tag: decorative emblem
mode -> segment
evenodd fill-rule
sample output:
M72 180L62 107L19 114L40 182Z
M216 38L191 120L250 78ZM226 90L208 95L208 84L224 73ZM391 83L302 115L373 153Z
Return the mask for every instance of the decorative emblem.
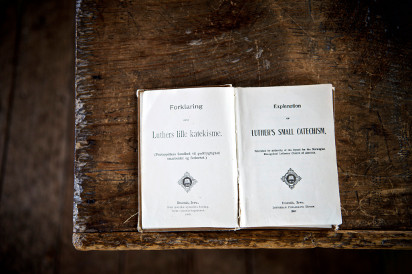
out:
M178 182L178 184L182 186L186 192L189 192L193 186L197 183L197 180L192 177L188 172L185 172L181 179Z
M290 168L288 171L281 179L284 182L288 185L290 189L293 189L295 186L302 178L298 175L296 173L293 169Z

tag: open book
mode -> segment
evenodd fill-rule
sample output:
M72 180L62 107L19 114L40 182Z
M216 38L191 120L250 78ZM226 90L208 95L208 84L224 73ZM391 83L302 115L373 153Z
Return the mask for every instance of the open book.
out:
M329 84L323 85L237 88L230 86L207 87L161 90L138 90L139 180L139 231L220 230L230 230L246 228L267 228L282 227L286 228L313 227L323 228L341 224L341 215L335 142L333 104L333 87Z

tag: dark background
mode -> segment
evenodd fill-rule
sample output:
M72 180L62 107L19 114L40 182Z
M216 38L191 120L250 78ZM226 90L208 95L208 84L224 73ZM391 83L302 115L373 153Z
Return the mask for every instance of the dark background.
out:
M102 252L79 252L74 249L71 242L72 228L74 131L74 119L75 9L75 2L64 0L6 1L0 0L0 205L0 267L3 273L25 272L30 273L226 273L383 273L403 273L409 270L411 251L376 250L339 250L323 249L293 250L201 250ZM409 39L411 29L408 8L393 1L383 1L382 7L386 9L393 29L389 29L391 35L403 40Z

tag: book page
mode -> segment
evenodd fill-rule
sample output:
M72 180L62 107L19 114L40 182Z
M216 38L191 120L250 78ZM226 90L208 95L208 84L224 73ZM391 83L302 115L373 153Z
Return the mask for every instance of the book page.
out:
M141 183L142 229L159 229L174 230L184 228L236 228L238 224L237 217L238 199L234 98L234 89L230 87L205 87L168 90L151 90L140 93L140 145Z
M341 217L335 144L333 106L333 93L331 85L314 85L306 86L243 88L238 88L236 93L237 103L236 109L237 115L238 147L239 165L240 227L324 227L328 225L341 224Z

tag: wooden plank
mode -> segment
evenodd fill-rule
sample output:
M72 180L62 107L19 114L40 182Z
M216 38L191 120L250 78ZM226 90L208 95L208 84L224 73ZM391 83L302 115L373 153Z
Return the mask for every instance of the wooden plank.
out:
M125 253L125 259L123 263L122 269L124 269L124 273L165 273L165 272L173 274L174 273L193 273L192 268L192 263L191 259L192 251L179 250L167 251L133 251Z
M126 260L122 262L120 273L200 273L281 273L335 273L339 274L350 273L405 273L409 268L408 261L411 251L399 250L370 250L322 249L316 248L314 249L268 249L246 250L181 250L131 251L125 252ZM81 254L85 256L94 251Z
M314 249L284 250L250 250L254 268L252 273L266 273L270 272L277 273L334 273L339 274L354 273L403 273L408 272L407 259L411 254L411 251L399 250L369 250L321 249Z
M353 3L349 1L260 1L256 2L230 1L175 1L163 3L152 1L127 2L114 0L94 1L78 1L76 37L76 138L74 231L80 235L86 233L132 232L136 230L137 194L136 102L135 93L136 88L162 88L231 83L237 86L257 86L332 83L336 88L335 97L336 139L343 222L341 230L409 231L412 227L410 205L411 199L410 114L411 99L409 93L412 86L410 75L411 42L396 27L404 28L407 17L396 17L391 8L379 3ZM272 232L262 232L258 237L264 237ZM236 241L239 234L229 234Z
M13 97L15 88L18 45L18 42L20 34L20 22L21 18L18 14L20 11L20 6L18 2L6 2L0 11L0 52L5 53L0 55L0 67L3 71L0 75L0 197L4 178L5 164L7 157L7 144L8 144L12 105L14 101Z
M54 254L56 260L55 273L77 273L75 272L90 273L94 272L101 273L120 273L123 256L118 252L114 253L98 252L89 252L85 253L76 251L71 241L73 230L73 184L74 176L73 172L74 164L72 153L74 144L74 113L75 109L74 100L74 82L69 80L70 99L66 108L68 112L67 117L67 137L65 141L66 161L63 178L64 182L63 189L64 197L62 198L60 212L60 224L58 244L59 251ZM66 1L64 11L68 17L64 19L66 24L64 32L67 38L65 45L64 54L70 56L70 65L66 65L66 74L71 80L75 78L73 69L74 63L74 19L75 3L71 1ZM60 9L63 7L54 7Z
M140 251L131 251L126 253L126 257L123 264L124 273L162 273L166 272L171 273L227 273L231 272L236 273L247 273L245 267L247 259L243 250L157 250L155 251L144 250Z
M244 274L249 273L245 263L248 259L244 250L194 250L192 255L193 259L192 261L193 269L191 273L235 273Z
M21 9L17 11L22 21L16 30L21 33L16 54L19 58L15 62L15 83L9 128L9 136L7 146L7 162L3 163L5 167L0 212L0 227L1 257L7 267L5 272L33 272L50 273L55 272L58 263L60 219L64 184L66 183L67 166L72 152L67 146L68 135L72 134L68 129L70 107L73 107L73 87L72 83L73 73L68 72L73 64L73 38L66 34L72 32L73 25L70 20L70 1L16 1ZM15 55L11 52L3 52L2 56ZM7 27L13 28L13 20Z
M324 250L318 249L314 251L315 270L314 273L325 272L332 272L337 274L352 273L403 273L395 270L405 267L402 262L400 256L398 259L386 260L387 265L385 265L384 257L392 252L395 252L400 255L410 253L410 251L388 250ZM387 271L382 270L388 265L392 266L392 270ZM347 262L357 261L360 263L352 264ZM394 263L398 263L398 267L394 267ZM316 258L321 258L321 260L316 260Z
M96 271L99 273L118 273L119 265L119 254L117 253L102 252L94 251L85 253L74 250L73 246L70 247L70 243L66 243L68 244L64 246L65 250L63 253L65 257L63 259L58 269L57 273L77 273L81 272L86 273L90 273Z
M317 273L317 266L319 265L318 261L316 257L316 249L300 249L296 250L253 250L253 253L251 253L251 259L253 262L253 273L259 274L260 273L266 273L270 269L274 273L298 273L313 274ZM330 262L321 260L324 265L320 270L326 269Z
M324 231L282 230L242 230L234 232L186 232L164 233L115 232L105 233L73 233L73 245L79 250L140 250L173 249L191 248L196 249L211 249L248 248L252 249L259 248L311 248L318 247L327 248L350 249L356 248L363 249L411 249L412 243L412 232L408 231L371 231L363 230L359 231L355 230Z

